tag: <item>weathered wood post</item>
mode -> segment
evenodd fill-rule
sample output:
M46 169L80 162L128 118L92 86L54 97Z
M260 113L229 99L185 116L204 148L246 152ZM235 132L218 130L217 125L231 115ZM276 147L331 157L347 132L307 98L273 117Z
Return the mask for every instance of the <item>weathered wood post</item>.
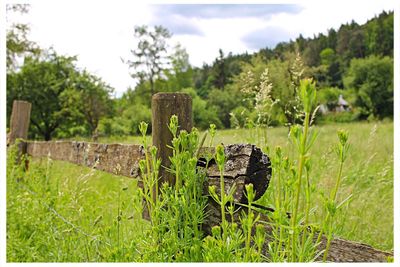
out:
M29 125L30 121L31 103L26 101L14 100L12 112L10 120L10 131L7 137L7 146L14 144L17 139L21 139L26 140L28 136ZM18 143L18 154L16 160L17 163L20 163L22 158L27 152L27 144L24 140ZM29 165L29 161L25 159L25 168L28 169Z
M7 144L14 144L16 139L20 138L23 139L27 139L30 120L31 105L32 104L26 101L14 100L12 112L10 120L10 131L8 137Z
M159 182L162 183L166 181L172 186L175 182L174 176L169 174L165 168L170 167L170 162L169 157L172 156L172 150L166 146L171 145L172 135L169 130L168 127L169 122L172 115L178 116L178 122L179 126L178 130L185 130L190 131L192 128L192 100L189 94L182 93L158 93L152 96L152 135L153 145L157 147L158 151L157 157L161 159L160 180Z

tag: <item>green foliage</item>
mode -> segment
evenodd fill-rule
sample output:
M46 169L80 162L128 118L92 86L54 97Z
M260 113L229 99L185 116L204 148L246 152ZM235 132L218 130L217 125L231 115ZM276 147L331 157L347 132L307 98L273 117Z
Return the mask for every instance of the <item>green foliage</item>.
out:
M151 109L147 106L139 103L135 105L131 105L124 109L120 115L109 118L105 118L100 121L98 132L102 135L109 136L116 136L135 135L140 133L138 129L139 124L143 121L147 123L151 123ZM151 124L149 125L149 131L151 131Z
M51 50L43 52L39 57L26 57L23 65L18 72L11 72L7 74L7 117L10 118L13 100L25 100L32 103L31 118L31 123L33 127L30 127L29 138L40 138L48 140L54 137L71 137L74 133L74 129L80 128L79 133L90 134L97 128L98 123L101 118L107 115L111 115L112 104L110 98L112 89L98 78L85 71L79 72L75 65L76 57L61 56Z
M327 47L329 48L326 48L320 52L321 64L329 66L330 65L334 62L335 58L335 51L331 48Z
M219 55L214 62L210 78L210 82L214 87L222 90L228 82L229 76L228 70L226 66L226 61L224 57L224 53L223 53L222 49L219 49Z
M260 123L275 124L286 121L287 122L290 117L289 113L285 112L289 108L290 104L289 104L293 99L293 89L291 85L289 69L289 65L287 61L272 60L267 63L264 60L261 55L254 56L250 63L243 64L242 71L235 79L236 86L241 90L243 101L242 105L248 109L251 113L255 113L254 123L261 118ZM286 120L282 121L282 115L286 117ZM268 74L265 73L268 68Z
M86 168L78 168L74 165L45 158L41 160L30 159L30 168L26 171L12 160L7 160L7 262L73 262L132 261L140 256L137 251L137 244L141 233L149 226L145 223L139 224L135 223L141 219L139 208L141 201L137 188L137 181L120 177Z
M343 130L338 130L337 134L339 141L334 149L337 155L339 162L339 167L338 172L336 177L335 186L331 190L329 198L325 203L326 211L326 215L325 220L323 223L323 229L318 236L317 243L321 241L322 233L326 234L327 240L326 248L324 253L323 260L326 261L333 236L334 227L332 222L338 210L344 203L350 199L351 195L344 200L340 203L338 203L337 196L343 173L343 165L348 155L348 151L350 147L348 140L348 133Z
M346 88L354 88L357 94L356 105L363 109L363 116L366 117L370 115L380 118L389 117L393 117L393 59L386 57L371 56L364 59L354 59L352 60L348 71L345 78L345 84Z
M53 49L45 50L40 48L33 42L28 40L29 27L25 24L18 23L12 25L7 34L7 124L9 121L13 100L25 100L32 103L31 120L31 126L29 132L29 138L42 138L49 141L52 137L66 138L77 135L89 135L94 132L101 118L112 115L112 103L110 97L113 89L107 85L99 78L90 74L86 70L80 71L75 65L77 57L60 56ZM23 14L29 12L29 5L7 5L7 12L19 12Z
M310 261L315 257L316 249L315 245L308 246L309 240L313 240L314 234L314 230L308 231L305 227L309 227L310 207L310 183L308 174L311 168L310 162L308 159L308 152L313 145L317 136L310 127L311 113L314 107L316 98L316 90L315 83L310 79L305 79L300 81L299 94L305 116L304 122L302 128L297 125L293 126L290 131L290 136L297 149L298 165L297 169L291 169L294 179L294 183L283 190L288 190L293 192L293 203L291 211L290 226L288 236L290 238L289 247L285 249L289 260L293 262L300 261ZM302 211L304 215L299 215L305 217L303 226L298 218L300 211L299 206L302 187L305 192L306 200L304 211ZM283 231L282 226L278 225L279 231ZM283 215L279 213L279 218ZM279 242L283 241L280 237ZM286 200L281 203L285 204ZM305 170L306 175L303 174ZM281 253L279 250L277 253Z
M134 88L129 88L120 99L110 100L111 88L88 73L78 74L73 70L68 70L76 76L72 82L72 76L62 69L51 86L58 87L62 84L68 84L68 90L57 96L58 101L56 105L43 105L49 110L56 106L58 111L56 120L47 110L41 118L34 118L33 128L30 134L30 138L42 137L46 139L53 137L66 138L76 135L89 135L99 126L104 134L124 135L137 133L137 123L141 120L150 121L148 117L152 94L156 92L178 92L188 88L194 88L193 99L194 120L195 126L205 130L210 122L221 128L226 128L247 125L268 117L268 125L292 125L301 122L299 99L295 99L301 77L313 77L320 88L336 87L342 90L345 79L344 97L352 104L353 114L328 114L326 119L319 117L319 121L348 121L353 119L379 119L392 116L392 76L393 70L388 68L390 59L383 57L381 63L367 56L374 55L393 57L393 12L383 12L363 25L353 22L341 26L339 30L329 29L327 35L319 34L310 39L300 36L294 41L279 44L273 49L263 49L253 54L246 53L237 55L224 54L222 50L212 64L205 64L201 67L191 67L186 49L178 44L170 52L167 42L171 36L170 32L161 26L150 28L144 25L134 28L138 43L131 59L126 61L131 68L135 68L132 75L140 81ZM43 81L33 81L33 74L30 81L22 81L22 75L16 73L16 59L27 55L25 71L33 65L32 61L51 61L48 54L37 59L39 48L26 37L29 29L26 25L18 24L11 29L7 38L8 69L7 116L11 113L12 100L22 96L16 91L24 91L25 84L36 87ZM243 87L260 87L261 77L266 68L268 72L269 83L273 85L269 94L274 107L260 112L260 105L246 100L246 95L240 92ZM43 93L35 89L21 98L31 102L43 99ZM321 90L321 103L332 101L333 92L325 92ZM238 116L244 109L240 110L240 106L248 110L250 119L246 123ZM11 5L7 11L27 11L27 6ZM135 119L131 114L138 111L140 119ZM55 99L53 94L45 94L48 99ZM250 72L253 77L251 81L246 77ZM49 88L49 84L46 77L43 82ZM53 122L41 122L44 118ZM70 65L74 68L75 58ZM237 117L231 119L231 113Z
M357 95L354 90L350 89L344 90L339 88L333 87L326 87L318 90L317 99L318 104L323 105L329 110L326 114L320 114L316 117L316 121L318 124L333 123L346 123L356 121L360 119L360 109L355 106ZM335 109L337 107L338 101L340 94L349 103L350 107L350 111L340 112L336 112Z
M130 134L135 134L140 132L137 131L139 123L143 121L149 123L151 122L151 109L144 105L139 104L137 105L133 105L125 110L123 111L122 116L130 130ZM151 131L151 125L148 130Z
M238 106L231 111L230 116L231 116L230 121L231 128L237 128L235 129L245 128L247 123L249 120L254 121L256 120L255 116L250 116L252 115L249 110L245 107L241 106Z
M332 110L337 103L340 95L342 95L344 99L350 103L351 105L356 99L356 94L353 90L349 89L345 90L335 87L323 87L325 88L320 88L317 95L318 97L317 101L319 104L323 104L327 105Z
M171 61L171 68L163 71L167 77L165 84L166 84L166 88L160 85L161 91L168 91L172 92L181 91L181 89L186 88L193 87L193 83L192 79L193 75L193 71L192 67L189 62L189 56L185 48L184 48L178 43L174 48L173 54L168 57Z
M189 133L185 131L178 132L178 120L176 116L171 116L169 127L173 137L172 146L173 154L169 171L175 178L175 185L171 185L166 182L161 184L158 179L158 171L160 167L160 160L156 158L156 147L150 147L150 153L146 152L146 157L139 164L141 170L144 186L141 194L145 200L145 207L150 215L151 227L145 234L147 238L142 241L143 250L142 261L170 262L174 261L195 262L202 261L202 255L201 250L203 234L201 228L205 216L204 211L207 197L202 194L202 189L205 176L204 171L196 172L196 166L197 160L196 155L199 144L199 133L195 128ZM146 136L147 125L143 122L140 127L144 147L148 147Z
M77 123L76 119L78 115L78 111L71 104L78 100L78 94L74 89L73 80L77 74L74 65L75 57L58 56L55 52L51 51L40 58L27 57L19 72L7 74L7 93L8 117L10 116L13 99L26 100L32 103L31 120L33 127L30 128L30 138L42 138L49 141L59 127L66 124L70 127L72 123Z
M394 30L393 25L393 12L386 13L388 12L383 11L379 16L373 19L368 21L368 23L364 25L364 31L367 54L370 55L372 54L393 57Z
M300 54L288 54L288 60L284 61L270 61L268 65L271 71L270 74L271 81L273 85L272 95L273 99L277 101L277 105L285 116L287 125L293 125L300 122L299 117L300 103L298 97L298 87L300 81L304 75L305 68L302 60Z
M93 134L96 130L98 126L100 119L107 116L108 117L113 115L113 103L110 97L113 93L114 89L107 85L99 78L91 74L86 71L84 71L76 78L74 86L78 93L78 101L71 103L77 105L77 108L83 116L83 120L87 123L90 134Z
M238 92L233 88L226 88L225 90L211 89L208 95L207 108L216 111L215 113L222 124L224 128L231 128L230 121L230 112L241 103L241 99Z
M200 129L207 129L210 124L215 124L218 128L222 128L222 124L217 111L218 109L214 106L207 106L207 101L198 96L196 92L193 88L186 88L181 91L188 94L192 97L192 101L193 119L195 125Z
M141 210L142 199L138 192L135 179L123 178L64 162L30 159L30 170L24 173L22 166L17 167L8 153L7 171L7 262L24 262L28 261L41 262L77 262L86 261L109 262L125 262L156 261L161 254L154 254L155 258L143 257L149 249L142 244L150 238L142 234L149 230L150 226L148 222L143 220ZM343 170L344 175L338 193L339 204L351 194L351 198L336 211L333 221L335 237L362 242L387 251L393 250L393 213L386 212L393 209L393 189L393 123L379 122L375 124L365 123L343 124L339 126L349 132L351 146ZM337 155L334 148L338 145L337 125L330 124L322 127L315 126L315 130L320 133L315 145L310 150L311 169L308 175L311 183L311 215L309 219L311 224L324 218L326 213L321 193L328 195L335 184L333 175L338 167ZM269 130L269 143L271 147L282 146L270 155L274 172L269 188L264 196L255 203L277 209L274 200L278 192L276 188L279 175L283 184L292 184L291 168L298 165L293 165L294 151L291 145L287 143L287 128L277 127ZM252 130L221 130L214 137L214 143L247 143ZM216 227L211 236L204 239L203 248L209 256L202 261L213 261L223 248L213 238L221 235L220 227ZM288 217L283 212L281 217L283 225L288 225ZM231 235L230 245L244 236ZM281 202L283 210L289 210L290 202ZM287 191L282 191L281 198L287 193L287 201L291 199L289 187ZM131 143L139 143L140 139L119 140ZM277 248L280 242L270 242L271 249ZM237 232L240 226L232 223L231 230ZM283 261L283 257L270 258L272 262ZM262 140L254 140L255 145L262 146ZM106 139L102 142L111 143L111 139ZM37 195L26 189L35 190ZM210 146L208 138L205 143ZM233 257L231 253L225 257Z
M338 30L330 29L326 35L322 34L306 39L301 36L294 42L280 43L273 49L261 49L258 53L233 55L229 52L226 56L221 49L218 56L212 64L205 64L201 67L191 67L186 51L180 45L176 46L173 53L164 53L167 58L165 62L171 62L171 68L162 67L161 73L155 76L153 81L144 75L140 83L134 88L127 91L120 101L116 101L116 120L122 121L121 114L133 105L144 105L150 107L152 93L149 89L153 86L155 91L162 92L176 92L183 91L192 95L193 99L194 122L197 128L205 129L211 122L222 128L250 126L260 119L260 114L264 113L263 119L268 118L268 125L292 125L302 122L300 101L296 97L300 79L304 77L312 77L321 89L319 102L333 107L334 97L341 89L343 97L352 104L352 114L327 114L325 118L321 115L317 118L319 122L342 121L349 121L368 118L371 112L363 90L356 90L355 86L343 88L343 78L348 76L348 71L352 58L363 58L371 54L379 54L392 56L389 47L392 29L393 12L383 13L362 25L353 22L343 25ZM269 82L272 86L269 99L275 103L272 108L260 112L260 105L256 108L255 102L248 101L249 97L239 91L245 86L256 88L260 86L262 74L267 68L268 74ZM371 42L376 42L378 34L385 46L379 47L375 44L368 48ZM249 121L239 117L245 107ZM151 32L147 27L143 32L143 37ZM385 29L379 32L374 25L379 25ZM253 78L247 79L250 72ZM339 88L332 90L323 88ZM115 125L116 129L122 127ZM122 130L121 133L130 131ZM388 81L393 79L388 77Z

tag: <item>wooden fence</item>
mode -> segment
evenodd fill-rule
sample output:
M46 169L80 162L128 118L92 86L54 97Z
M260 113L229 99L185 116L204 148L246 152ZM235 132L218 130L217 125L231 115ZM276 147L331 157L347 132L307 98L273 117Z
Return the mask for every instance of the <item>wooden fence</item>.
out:
M10 132L7 137L7 144L13 144L18 138L23 140L18 143L19 149L18 155L27 154L33 157L49 157L55 160L60 160L131 178L140 178L140 173L138 164L140 159L144 159L144 146L132 144L106 144L72 141L55 141L47 142L27 140L31 108L31 104L25 101L14 101L10 124ZM261 150L254 145L248 144L225 145L225 151L227 159L223 175L225 180L225 188L226 192L234 183L237 187L234 198L237 203L245 203L244 187L247 184L252 183L256 191L256 199L260 198L267 189L272 173L270 160ZM160 171L160 183L166 182L174 184L173 176L169 175L165 168L169 166L169 158L173 152L166 146L171 143L172 137L167 126L170 118L174 114L178 116L179 129L192 130L192 101L189 95L180 93L158 93L152 97L152 142L158 149L158 156L162 162L162 167ZM393 253L377 250L368 245L340 239L333 239L328 256L328 261L341 262L385 262L389 257L393 257ZM207 209L210 215L204 224L205 231L209 233L212 226L220 222L220 212L218 204L209 197ZM208 185L215 185L218 192L220 174L215 161L211 161L206 171L208 179L204 187L204 194L207 194ZM213 148L203 148L200 152L200 158L207 153L213 153ZM268 220L268 212L259 214L264 220ZM326 240L323 238L319 248L324 249ZM137 184L141 186L140 179ZM267 231L271 230L266 225Z

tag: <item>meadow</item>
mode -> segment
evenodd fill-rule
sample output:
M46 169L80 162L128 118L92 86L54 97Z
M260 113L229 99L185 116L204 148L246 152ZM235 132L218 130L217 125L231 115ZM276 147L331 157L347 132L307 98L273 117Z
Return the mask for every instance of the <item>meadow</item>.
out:
M46 262L109 261L150 261L145 258L146 241L145 230L149 227L149 223L141 218L141 200L136 180L117 176L70 164L49 159L31 159L29 171L24 172L23 167L15 164L9 151L7 163L7 262ZM316 141L310 152L310 159L313 165L310 176L314 191L312 205L316 209L311 215L316 218L320 216L323 208L320 204L322 196L328 189L333 187L338 162L333 147L337 143L336 130L341 129L348 131L350 145L349 154L343 168L343 175L338 197L342 200L351 196L335 217L334 230L335 236L368 244L380 249L389 251L393 250L393 122L364 122L347 124L333 124L314 127L318 134ZM290 157L295 157L296 153L293 145L288 137L288 129L284 127L266 129L247 129L217 130L213 144L252 143L262 148L264 152L272 157L274 148L280 145L284 154ZM140 143L140 136L99 138L100 143ZM263 205L273 207L273 186L275 181L271 180L270 188L258 202Z

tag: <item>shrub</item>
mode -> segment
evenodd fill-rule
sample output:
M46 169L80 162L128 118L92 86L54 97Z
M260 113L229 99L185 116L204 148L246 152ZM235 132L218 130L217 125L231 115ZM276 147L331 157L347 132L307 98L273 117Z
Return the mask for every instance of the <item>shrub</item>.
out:
M376 117L380 118L393 116L393 59L386 57L371 56L364 59L353 59L344 79L345 88L354 88L357 93L356 105L365 109L366 115L372 114Z
M230 115L231 111L241 104L241 98L232 90L228 90L228 88L224 91L217 89L211 90L208 96L208 103L207 108L214 109L218 117L222 124L226 128L231 128L230 121Z
M121 115L111 118L107 118L100 121L99 126L99 130L100 134L108 136L114 135L115 136L119 136L137 134L139 133L138 128L141 121L144 121L150 123L151 121L151 112L150 108L145 105L139 103L131 106L123 111ZM151 132L151 124L149 124L149 132Z
M181 91L188 94L192 97L192 102L193 116L194 126L200 129L207 129L210 124L215 124L218 128L222 127L222 123L218 116L218 110L213 106L207 107L207 101L198 96L196 92L193 88L186 88Z

